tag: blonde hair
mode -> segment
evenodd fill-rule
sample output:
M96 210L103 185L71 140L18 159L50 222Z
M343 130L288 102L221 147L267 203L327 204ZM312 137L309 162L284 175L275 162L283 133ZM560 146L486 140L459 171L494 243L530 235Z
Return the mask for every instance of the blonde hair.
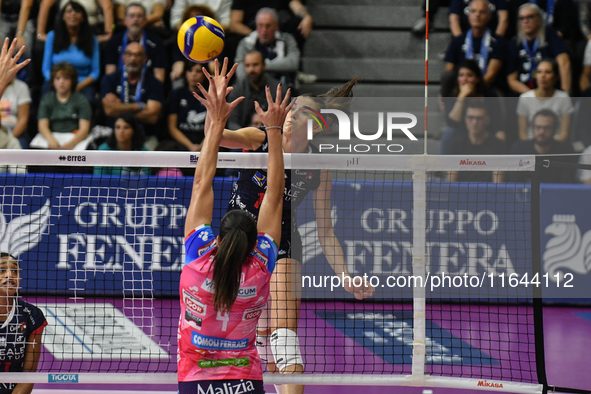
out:
M539 39L539 45L542 46L545 42L545 30L546 24L545 26L544 12L537 4L531 3L526 3L521 5L518 10L518 14L522 9L529 8L533 9L536 13L536 15L540 22L539 30L537 36ZM516 37L517 42L520 43L522 42L525 36L521 28L518 20L517 25L518 23L517 29L518 33Z

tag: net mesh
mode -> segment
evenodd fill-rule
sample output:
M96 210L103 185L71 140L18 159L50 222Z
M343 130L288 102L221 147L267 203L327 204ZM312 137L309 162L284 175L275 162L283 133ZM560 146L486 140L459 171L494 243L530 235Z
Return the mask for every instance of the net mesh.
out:
M442 178L445 170L456 169L463 158L451 156L444 164L422 163L426 174L426 202L416 202L414 172L408 170L410 159L401 157L393 165L382 161L379 169L343 169L343 158L336 157L299 167L297 159L287 160L293 179L307 168L323 168L331 175L330 201L324 201L350 275L367 276L378 283L374 296L359 302L341 287L320 239L327 229L318 225L318 198L329 198L321 190L309 194L294 211L297 235L302 241L301 274L290 278L298 284L284 298L291 301L301 298L297 329L307 374L407 375L413 373L417 330L424 329L425 360L424 373L431 376L536 383L534 320L530 289L497 286L498 277L532 272L530 221L531 200L529 183L494 184L485 182L451 183ZM184 256L184 219L191 196L192 176L182 176L194 166L198 155L179 153L149 153L100 156L88 151L70 168L57 153L43 152L45 163L32 163L25 174L0 173L0 249L19 258L21 271L19 298L38 307L47 318L38 372L47 373L99 372L106 373L176 372L177 327L179 318L178 283ZM450 285L424 289L425 315L416 317L417 286L409 283L413 270L413 244L421 235L425 241L426 271L431 275L449 278ZM215 234L229 202L235 179L219 177L214 180L215 203L212 226ZM266 168L257 156L229 154L220 156L219 167ZM145 174L105 175L94 169L98 167L150 168ZM495 286L453 286L455 279L474 276ZM414 228L413 218L419 208L425 210L425 227ZM499 163L518 162L515 156L497 158ZM151 175L166 167L166 176ZM274 308L286 308L275 301Z

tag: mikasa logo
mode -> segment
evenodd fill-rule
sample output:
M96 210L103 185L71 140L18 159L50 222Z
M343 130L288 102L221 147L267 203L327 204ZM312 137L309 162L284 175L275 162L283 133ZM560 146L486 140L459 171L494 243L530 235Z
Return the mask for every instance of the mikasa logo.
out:
M359 112L353 112L353 129L351 126L351 121L349 115L341 110L333 109L321 109L319 113L306 105L304 113L310 116L313 119L308 119L307 128L307 140L313 140L313 130L314 120L320 126L321 130L327 127L327 123L321 114L331 114L335 115L338 121L338 141L350 141L352 137L351 132L352 128L354 137L363 141L375 141L381 138L384 132L384 119L386 119L386 140L391 141L393 136L393 130L401 130L411 141L417 141L417 139L410 130L417 124L417 120L416 116L410 113L400 112L378 112L378 130L372 134L365 134L361 132L359 125ZM319 144L319 152L325 152L327 151L338 152L342 151L350 153L354 152L361 153L367 153L371 151L377 153L383 153L387 152L396 153L402 152L403 146L399 144L324 144ZM411 122L400 123L400 119L406 119Z

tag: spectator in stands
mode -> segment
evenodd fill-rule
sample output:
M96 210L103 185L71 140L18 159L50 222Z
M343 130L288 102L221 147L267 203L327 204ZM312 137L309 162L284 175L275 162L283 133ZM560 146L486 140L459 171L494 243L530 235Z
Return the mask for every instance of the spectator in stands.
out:
M194 5L199 5L208 7L214 13L214 17L221 25L224 30L228 30L230 26L230 16L232 5L232 0L175 0L170 12L170 24L171 28L178 30L183 21L182 17L187 7Z
M534 134L533 129L533 118L535 114L542 109L546 108L551 110L559 117L559 131L555 138L560 141L568 141L572 113L574 109L570 96L565 92L555 88L558 81L558 64L552 59L544 59L538 65L536 73L537 88L521 94L518 102L517 109L519 128L519 139L526 140L533 138Z
M509 25L506 36L507 39L513 38L519 30L517 26L522 24L518 20L520 9L526 4L530 5L535 4L541 9L545 25L554 29L558 36L565 40L574 42L580 39L582 36L578 23L578 9L573 0L507 0L509 15Z
M124 59L122 55L124 50L128 44L134 42L138 43L142 46L147 57L146 69L151 72L159 81L163 83L165 78L165 71L167 64L166 50L161 38L156 34L144 29L146 21L146 10L141 3L135 2L128 5L125 16L125 22L126 30L120 33L115 34L109 41L105 52L105 73L110 74L123 68Z
M205 85L206 79L202 71L203 65L186 60L185 63L185 85L172 91L169 102L168 121L169 132L173 139L177 141L185 147L187 151L197 152L201 150L201 144L204 138L204 129L206 113L206 108L197 100L193 96L193 92L199 92L198 83Z
M141 3L145 10L145 27L164 28L164 24L163 19L166 8L166 0L151 0L147 1L143 0ZM128 7L132 4L141 4L134 0L114 0L115 16L117 25L125 25L128 29L126 22Z
M509 86L514 92L521 94L535 88L536 84L534 76L537 66L543 58L556 58L558 65L562 90L570 93L571 83L571 66L570 59L563 41L552 28L545 26L542 10L536 5L532 3L526 3L519 8L519 32L515 42L510 42L508 56L508 75L507 79Z
M257 13L263 8L272 8L276 10L278 15L278 20L281 30L290 34L295 37L299 44L300 50L304 41L312 31L313 25L313 21L312 17L300 0L259 0L255 1L247 0L234 0L231 13L230 31L245 36L250 35L256 28Z
M91 29L91 33L96 34L99 43L105 43L111 38L114 21L113 5L111 0L78 0L78 3L84 8L87 21ZM47 38L46 31L50 10L57 0L41 0L37 22L37 40L45 42ZM60 0L60 10L71 2L67 0ZM101 9L103 21L100 20L101 14Z
M585 47L583 63L583 68L580 80L580 89L582 93L582 96L587 97L591 97L591 89L589 89L590 85L591 75L591 40L588 40Z
M0 102L0 115L2 127L7 130L14 137L18 139L22 148L28 148L29 142L29 137L27 132L27 128L30 112L31 97L28 85L26 83L14 78L3 93Z
M32 48L35 31L35 23L32 17L31 13L35 0L12 0L2 2L1 6L0 27L0 42L4 42L4 38L14 38L18 39L17 48L26 46L25 58L30 58L30 49Z
M453 88L442 85L441 99L442 109L446 116L446 121L448 126L444 132L441 141L441 154L450 154L451 145L454 140L464 138L466 135L464 116L466 104L466 100L485 102L487 107L487 112L492 120L492 122L489 128L494 133L496 138L505 141L507 136L506 135L498 99L493 91L485 87L481 70L478 65L474 60L465 60L459 65L457 76Z
M263 124L262 120L259 114L255 112L255 113L252 114L251 121L248 127L252 127L259 128L264 125Z
M159 131L156 125L158 121L164 99L162 84L150 73L145 70L146 57L143 46L136 42L128 43L123 53L124 67L111 74L103 76L101 83L101 90L102 102L107 121L107 126L112 128L117 117L124 113L131 113L142 125L147 138L146 147L151 150L155 148L158 142Z
M564 154L570 154L574 153L570 143L556 140L554 136L559 127L560 119L552 110L546 108L537 112L533 118L533 139L515 142L511 149L511 154L532 154L541 155ZM574 169L555 167L550 167L541 172L541 182L548 183L574 183L576 182ZM527 182L531 178L531 174L527 173L509 173L511 181L518 182Z
M507 152L505 143L494 136L489 130L491 120L487 113L486 107L482 101L476 101L472 100L467 105L464 118L465 126L468 132L466 136L453 142L449 153L459 155L479 155L502 154ZM452 171L450 174L450 182L460 181L499 182L504 182L504 173L500 171L489 172L479 171Z
M1 125L0 126L0 149L22 149L21 145L8 129ZM10 165L0 165L0 173L26 173L26 169L22 166Z
M278 16L275 10L268 8L261 8L257 14L256 19L257 30L240 41L236 54L236 58L239 65L236 74L239 79L244 79L246 76L243 60L246 54L254 50L261 52L264 56L266 67L266 71L285 85L292 85L295 81L296 74L299 66L300 56L300 52L296 42L292 35L279 31L279 27Z
M144 137L142 129L137 119L127 112L118 116L115 122L114 130L111 136L106 142L99 146L98 150L140 151L148 151L144 145ZM94 167L94 175L150 175L150 169L146 167L142 168L106 167Z
M43 75L46 81L42 90L42 94L48 92L52 87L50 83L51 71L54 64L67 61L76 68L78 76L76 90L82 92L90 103L94 103L96 94L95 83L99 80L100 71L99 48L97 38L91 33L85 9L78 2L70 1L61 10L55 25L55 29L47 34L44 52L42 68Z
M186 59L177 45L173 45L172 54L172 69L170 75L172 83L173 89L182 86L177 82L182 82L183 73L185 68L185 61ZM182 19L184 21L192 17L195 17L200 15L214 18L214 13L209 7L201 5L190 5L185 10ZM223 53L227 52L227 48L225 44Z
M469 8L469 17L470 29L453 39L449 47L445 58L446 64L446 70L451 71L464 59L472 59L477 62L484 75L483 80L488 87L493 83L502 67L505 55L505 42L503 38L498 36L489 29L487 25L491 15L488 0L471 0Z
M591 170L587 169L579 169L576 174L578 181L584 184L591 184ZM579 164L587 165L591 165L591 146L588 146L581 154L579 160Z
M91 107L84 95L76 91L76 85L78 78L76 69L70 63L62 62L56 64L52 67L50 80L53 90L47 93L42 97L38 112L38 130L47 142L48 149L63 149L70 150L87 137L91 123ZM64 135L65 132L73 134L67 138L59 138L56 134ZM63 141L69 139L68 143Z
M449 16L450 28L453 36L458 37L469 30L472 24L469 21L470 16L473 12L472 7L473 0L452 0L450 5ZM507 2L504 0L488 0L486 5L489 11L489 16L486 26L499 37L504 37L508 26L508 19Z
M579 10L578 8L580 26L581 32L583 36L587 41L591 39L591 0L579 0Z
M247 127L252 118L252 114L255 113L254 101L259 102L263 110L266 110L266 86L269 87L272 97L274 97L276 93L279 81L265 73L266 68L263 56L259 51L253 51L246 54L243 59L243 63L246 74L246 78L237 80L237 81L227 98L230 102L239 97L246 98L234 108L228 120L228 128L232 130L236 130ZM284 85L281 89L284 96L287 90Z

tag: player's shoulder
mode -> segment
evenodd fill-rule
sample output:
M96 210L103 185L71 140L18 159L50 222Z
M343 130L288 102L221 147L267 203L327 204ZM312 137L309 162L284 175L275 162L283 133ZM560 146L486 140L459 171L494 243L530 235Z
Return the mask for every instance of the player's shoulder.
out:
M41 319L45 320L43 312L40 308L33 304L23 300L19 298L16 302L17 302L17 307L22 315L34 320L37 319Z

